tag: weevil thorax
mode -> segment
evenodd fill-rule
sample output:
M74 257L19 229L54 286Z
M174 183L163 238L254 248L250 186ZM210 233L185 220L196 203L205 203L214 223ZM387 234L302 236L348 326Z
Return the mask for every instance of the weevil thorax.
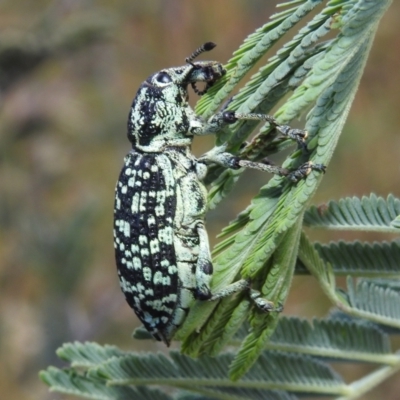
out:
M132 104L128 121L128 137L134 148L144 152L162 152L167 146L190 146L193 137L190 132L190 125L195 115L188 102L188 84L194 86L196 82L206 82L206 89L224 74L225 70L221 64L215 61L199 61L182 66L164 69L151 75L141 84ZM203 94L206 90L202 92L195 90L198 94Z

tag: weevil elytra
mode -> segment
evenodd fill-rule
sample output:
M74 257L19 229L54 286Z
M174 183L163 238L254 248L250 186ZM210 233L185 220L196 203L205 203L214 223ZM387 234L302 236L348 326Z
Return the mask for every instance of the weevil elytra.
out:
M260 162L244 160L225 151L226 146L219 146L197 159L191 152L192 137L216 133L225 125L234 123L239 119L254 119L267 121L288 137L303 145L307 132L281 125L271 116L260 114L239 114L233 111L220 111L206 121L196 115L188 102L188 84L192 86L197 94L202 95L226 72L221 63L214 61L193 61L199 54L212 49L215 45L209 41L187 58L184 66L164 69L151 75L140 87L132 103L128 123L128 138L133 147L126 157L116 188L114 218L115 255L121 287L126 299L146 328L157 340L161 340L168 345L176 330L183 322L190 307L194 300L215 300L244 289L249 289L249 280L243 279L229 285L219 293L211 293L210 286L213 270L207 233L204 222L207 208L207 192L203 182L209 165L215 164L234 169L244 167L253 168L287 177L294 182L305 177L311 170L324 171L324 166L307 163L292 171ZM276 310L273 304L261 298L259 292L251 289L250 296L258 307L265 311ZM205 82L205 88L201 92L196 86L196 82Z

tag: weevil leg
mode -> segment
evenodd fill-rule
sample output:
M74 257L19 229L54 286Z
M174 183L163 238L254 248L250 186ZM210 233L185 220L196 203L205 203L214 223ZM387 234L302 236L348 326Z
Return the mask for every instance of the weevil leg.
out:
M197 226L197 231L199 238L199 253L196 268L196 292L195 297L199 300L205 300L212 301L221 299L244 290L248 290L250 297L254 302L254 303L262 312L271 312L275 311L279 312L282 310L282 306L278 305L277 308L272 302L262 298L260 292L250 287L251 283L249 279L241 279L227 286L215 293L211 293L210 284L212 278L213 268L211 257L207 232L203 224L199 223Z
M321 164L314 164L310 161L305 163L295 170L291 171L273 164L266 159L260 162L256 162L242 159L239 157L225 151L227 146L223 145L214 148L199 158L198 161L207 164L217 164L229 169L250 168L271 173L280 176L286 177L293 182L296 182L306 177L313 170L321 172L325 172L325 166Z
M312 171L325 172L327 168L322 164L315 164L310 161L306 162L296 169L291 171L289 170L272 164L260 162L254 162L246 160L239 160L238 163L240 167L257 169L263 171L269 172L281 176L286 177L290 180L295 183L308 176Z
M284 309L283 308L282 304L275 305L274 303L262 297L262 295L260 291L254 289L250 289L250 297L254 302L255 304L261 311L266 312L280 312Z
M308 161L295 170L290 172L287 176L291 181L296 182L302 179L307 176L310 172L314 170L316 171L325 173L326 171L326 166L322 164L315 164L310 161Z
M209 246L208 235L206 230L203 224L199 223L197 226L197 231L199 238L199 253L196 268L196 298L200 300L216 300L249 288L250 282L249 280L242 279L229 285L218 292L214 294L211 293L210 284L212 278L213 268Z
M231 295L235 293L241 292L241 291L250 289L250 280L245 279L241 279L225 287L217 292L212 294L212 296L209 300L211 301L218 300Z
M251 113L243 114L228 110L224 110L215 114L205 122L199 123L199 119L195 119L193 126L190 127L189 131L194 135L204 135L218 132L225 126L236 122L239 120L248 120L265 121L274 127L285 136L297 142L302 148L306 149L306 145L305 141L308 137L308 133L306 130L296 129L289 126L280 124L275 118L266 114Z
M288 170L267 162L255 162L247 160L242 159L239 157L225 151L226 149L226 145L222 145L214 148L210 151L206 153L197 160L206 164L217 164L222 166L226 168L234 169L245 168L251 168L267 172L281 176L288 176L291 172Z
M293 128L288 125L282 125L273 117L266 114L257 114L255 113L243 114L232 112L231 116L226 116L224 117L233 120L252 120L265 121L277 129L282 135L291 139L297 142L302 148L306 148L305 140L306 140L308 136L308 132L305 130L297 129ZM224 112L228 114L228 111Z
M250 298L254 303L257 308L264 312L280 312L283 310L283 306L280 304L276 305L272 302L262 297L262 295L260 291L251 288L251 284L250 280L246 279L241 279L229 285L217 292L213 294L209 301L218 300L233 294L240 292L244 290L248 290Z
M195 274L196 282L196 290L195 297L200 300L206 300L210 299L212 295L210 288L210 283L212 278L213 270L212 260L209 245L208 235L203 223L199 223L197 226L197 232L199 239L199 251L196 268Z

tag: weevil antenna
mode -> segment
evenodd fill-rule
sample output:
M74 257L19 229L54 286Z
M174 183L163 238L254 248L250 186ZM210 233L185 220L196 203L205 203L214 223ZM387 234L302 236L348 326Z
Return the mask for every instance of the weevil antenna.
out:
M206 52L212 50L215 46L216 48L216 44L212 42L207 42L205 43L197 49L188 57L184 60L189 64L190 64L194 66L192 62L194 59L204 52Z
M195 68L196 68L196 66L192 61L197 57L204 52L206 52L212 50L215 46L216 48L216 44L212 42L206 42L192 53L190 56L185 59L186 62ZM192 82L191 85L194 91L197 95L201 96L206 93L211 86L211 84L207 83L206 87L202 90L197 89L195 82Z

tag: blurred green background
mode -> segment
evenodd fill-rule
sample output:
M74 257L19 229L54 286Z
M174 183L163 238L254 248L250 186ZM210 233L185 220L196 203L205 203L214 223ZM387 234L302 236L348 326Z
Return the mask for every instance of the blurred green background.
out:
M55 356L55 349L65 341L85 340L114 344L126 349L165 350L164 345L132 341L130 335L138 323L119 290L113 255L112 238L113 192L122 161L130 146L126 138L126 123L131 101L140 83L151 73L168 66L184 64L184 59L199 45L211 39L219 45L208 57L225 62L248 34L264 23L273 12L276 1L254 0L196 0L103 1L77 0L1 0L0 5L0 353L0 398L21 400L70 398L48 392L37 376L37 372L50 364L63 365ZM390 192L399 197L400 127L400 61L398 21L400 2L394 2L381 24L354 104L332 162L313 203L374 192L385 197ZM243 208L269 176L254 172L246 172L248 179L242 179L231 197L207 218L212 243L219 230ZM296 278L284 312L308 317L325 315L331 307L311 278ZM382 240L384 236L311 231L309 236L319 240L343 239ZM393 377L365 398L398 399L399 377ZM371 368L342 366L346 379L355 379ZM194 153L201 154L212 146L214 138L200 138L195 142Z

